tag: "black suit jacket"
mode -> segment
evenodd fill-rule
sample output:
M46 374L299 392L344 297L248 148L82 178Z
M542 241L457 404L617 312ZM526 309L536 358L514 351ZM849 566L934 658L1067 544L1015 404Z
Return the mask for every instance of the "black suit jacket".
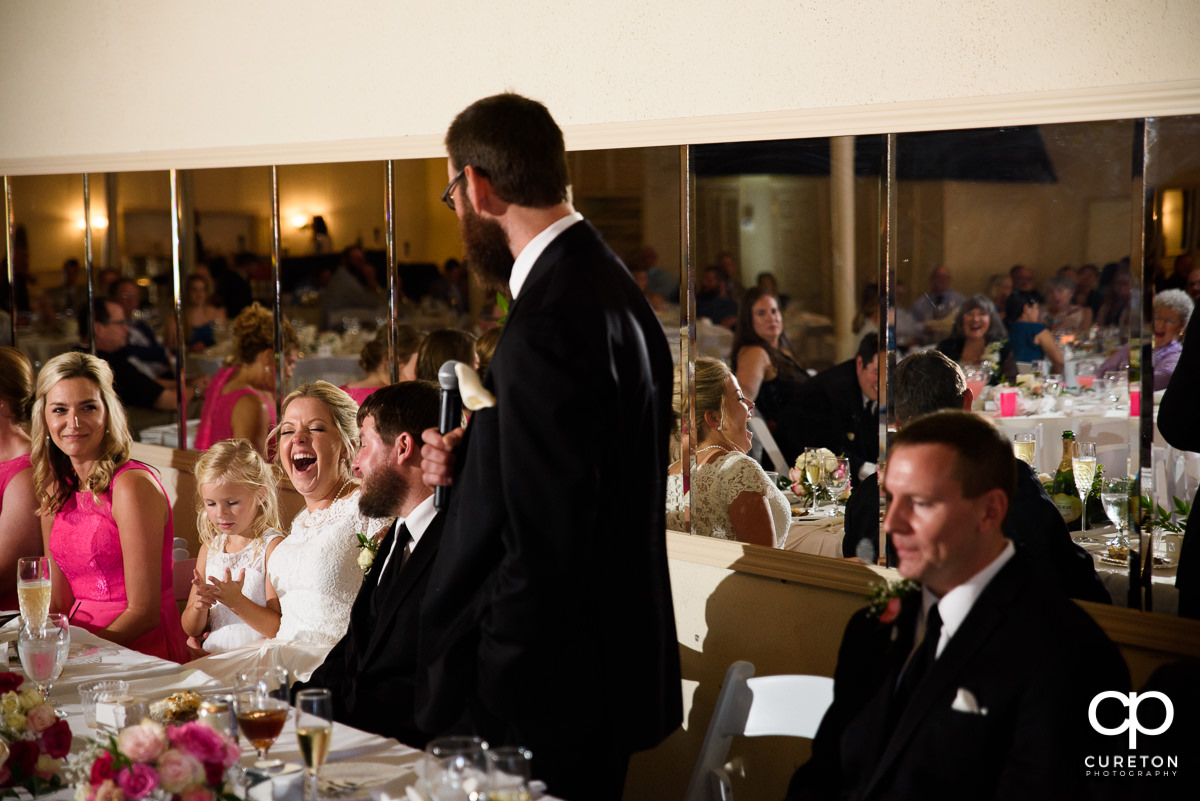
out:
M863 394L859 385L855 360L851 359L821 372L803 385L800 392L802 412L791 416L789 425L799 426L802 431L798 441L805 447L823 447L850 458L853 486L857 486L859 468L866 462L877 462L879 458L878 416L867 413Z
M1158 417L1158 427L1164 438L1170 445L1181 450L1200 452L1200 333L1200 314L1193 313L1190 319L1180 357L1161 402ZM1200 619L1200 490L1193 499L1184 535L1176 581L1179 594L1179 616ZM1158 502L1165 507L1169 505L1163 498Z
M414 716L419 620L432 562L439 548L445 517L439 513L433 518L402 567L399 549L393 555L380 585L380 569L383 563L383 547L378 560L368 572L353 606L348 630L307 682L296 684L294 690L324 686L332 690L335 720L361 729L396 739L415 748L423 748L431 737L417 726ZM393 547L398 522L394 522L380 546ZM378 586L374 626L370 618L371 598Z
M494 745L518 742L534 751L534 773L547 779L551 793L576 798L572 784L561 779L560 762L595 745L619 754L651 747L677 727L682 718L679 662L665 546L665 486L674 366L660 324L627 271L589 223L578 222L561 233L540 256L511 307L484 383L496 398L495 406L474 412L458 452L443 545L433 569L422 619L422 659L427 665L420 687L419 725L434 734L474 731Z
M787 799L984 799L988 798L1059 799L1087 797L1083 756L1112 752L1112 738L1099 737L1088 724L1088 705L1099 691L1129 691L1129 675L1117 648L1086 613L1036 576L1025 562L1013 557L988 584L951 640L915 690L888 737L886 724L894 688L913 643L921 594L912 594L894 625L886 625L860 611L847 626L835 675L835 699L814 739L812 760L796 772ZM972 714L951 708L962 689L969 691L987 714Z

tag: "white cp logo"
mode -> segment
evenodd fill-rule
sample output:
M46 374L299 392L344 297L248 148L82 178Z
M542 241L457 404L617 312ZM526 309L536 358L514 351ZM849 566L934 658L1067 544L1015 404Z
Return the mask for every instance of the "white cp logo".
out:
M1106 691L1095 696L1090 703L1088 713L1090 723L1093 729L1099 733L1110 736L1117 735L1127 730L1129 731L1129 749L1136 748L1137 732L1152 736L1160 734L1166 731L1173 721L1174 713L1173 704L1165 694L1157 691L1152 691L1139 694L1135 692L1123 693L1115 691ZM1130 709L1129 716L1120 726L1113 728L1102 727L1097 719L1096 712L1100 702L1107 698L1114 698ZM1145 698L1158 698L1165 708L1165 718L1161 726L1155 729L1142 728L1138 718L1138 706Z

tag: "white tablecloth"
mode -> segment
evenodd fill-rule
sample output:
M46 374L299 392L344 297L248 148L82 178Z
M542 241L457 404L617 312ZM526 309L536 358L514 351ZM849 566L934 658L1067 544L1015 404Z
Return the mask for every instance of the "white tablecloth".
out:
M819 507L815 516L794 517L784 546L785 550L837 558L842 558L842 542L844 535L844 516L840 514L833 517L826 515L830 506Z
M1115 527L1109 526L1101 529L1089 529L1087 538L1082 538L1076 533L1072 533L1077 542L1092 554L1097 572L1109 593L1115 606L1128 607L1129 568L1104 559L1107 546L1103 543L1116 535ZM1169 564L1152 570L1152 603L1154 612L1174 615L1178 614L1178 591L1175 585L1181 535L1171 534L1162 538L1158 552L1169 560Z
M1039 473L1054 474L1062 458L1062 431L1073 430L1077 441L1095 441L1098 461L1105 466L1105 474L1109 476L1126 476L1131 443L1136 447L1138 419L1129 417L1128 410L1097 410L1059 412L1008 417L993 416L995 412L980 412L986 416L990 416L1010 440L1015 433L1035 433L1036 449L1035 465Z

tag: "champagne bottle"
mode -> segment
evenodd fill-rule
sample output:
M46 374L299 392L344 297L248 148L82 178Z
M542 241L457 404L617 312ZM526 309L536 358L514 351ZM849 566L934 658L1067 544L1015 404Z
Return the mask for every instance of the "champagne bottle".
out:
M1081 525L1082 502L1077 491L1072 464L1073 450L1075 436L1073 431L1065 430L1062 434L1063 447L1061 460L1053 480L1051 493L1052 499L1070 530L1079 530Z

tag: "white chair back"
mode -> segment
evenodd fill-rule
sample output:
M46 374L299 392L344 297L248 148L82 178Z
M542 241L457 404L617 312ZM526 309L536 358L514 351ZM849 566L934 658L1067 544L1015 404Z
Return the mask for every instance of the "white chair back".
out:
M685 797L685 801L732 801L732 791L725 763L733 736L773 736L814 737L822 719L833 699L833 680L827 677L807 675L778 675L753 678L754 666L749 662L737 661L728 670L702 748Z
M792 465L787 463L779 447L773 437L765 420L760 417L752 417L749 422L749 427L754 436L754 441L761 445L774 466L774 470L782 476L786 476Z

